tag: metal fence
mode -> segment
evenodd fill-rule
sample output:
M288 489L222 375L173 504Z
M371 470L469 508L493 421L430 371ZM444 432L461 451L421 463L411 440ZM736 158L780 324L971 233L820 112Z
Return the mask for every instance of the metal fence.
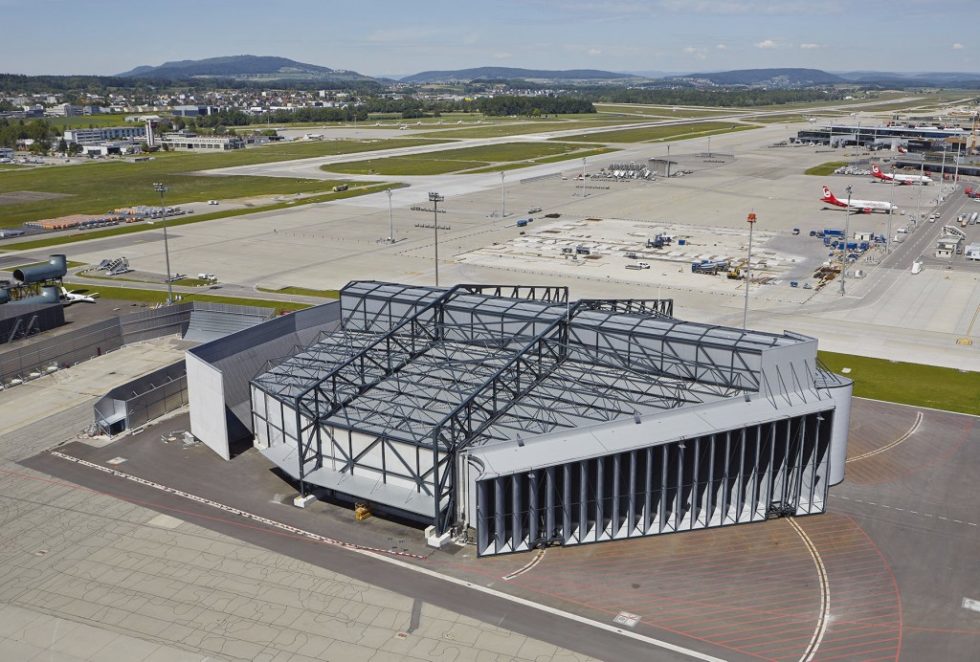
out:
M55 369L61 369L117 349L128 343L169 335L183 334L187 327L194 304L186 303L172 306L157 308L93 323L72 331L41 339L8 350L0 354L0 382L7 384L14 379L25 380Z
M7 385L14 379L27 380L53 370L64 368L117 349L127 344L170 335L185 335L191 322L191 314L193 310L236 315L258 321L272 314L271 309L223 304L192 302L149 309L97 322L50 337L31 340L0 353L0 385Z

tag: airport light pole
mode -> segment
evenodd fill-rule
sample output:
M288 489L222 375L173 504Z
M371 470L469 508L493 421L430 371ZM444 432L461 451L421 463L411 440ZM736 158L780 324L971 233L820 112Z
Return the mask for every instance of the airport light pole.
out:
M747 320L749 301L749 291L751 279L751 259L752 251L753 229L757 219L756 214L752 212L748 214L747 221L750 226L747 261L745 268L745 295L743 313L743 330L747 330Z
M394 243L395 239L393 222L392 199L392 191L390 188L385 190L388 198L389 214L389 235L388 240L390 243Z
M891 184L890 199L889 201L890 207L888 211L885 247L886 256L891 253L892 219L894 211L894 193L896 184L895 175L895 167L893 162L891 172L892 178L889 183Z
M500 173L501 183L501 198L502 202L501 215L502 218L506 217L506 206L505 183L505 174L502 170Z
M167 299L167 304L171 305L174 301L172 286L167 228L166 219L166 208L164 204L164 196L168 189L166 185L157 181L153 185L154 189L160 196L161 221L163 228L165 255L167 290L168 294Z
M947 152L947 143L943 143L943 157L941 169L940 188L940 192L942 195L945 190L945 167Z
M952 189L955 190L958 184L958 172L960 160L960 154L962 142L958 141L957 144L957 149L956 160L954 168L954 181Z
M847 196L847 206L845 212L845 227L843 241L842 266L841 277L841 283L840 292L841 296L845 296L846 292L845 286L848 249L847 245L849 236L849 219L851 207L852 186L846 186Z
M444 197L436 192L429 192L428 197L429 201L433 203L434 219L434 258L435 280L435 286L439 287L439 268L438 245L439 240L438 235L438 229L439 225L438 216L438 203L444 201Z

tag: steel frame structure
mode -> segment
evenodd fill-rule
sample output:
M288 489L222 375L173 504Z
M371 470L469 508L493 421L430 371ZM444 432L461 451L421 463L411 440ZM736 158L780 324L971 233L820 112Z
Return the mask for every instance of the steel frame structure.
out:
M327 469L335 475L363 475L431 499L431 521L440 535L459 522L460 453L470 447L517 441L536 435L731 398L775 389L766 380L760 358L764 351L797 342L796 338L674 320L672 301L596 299L569 302L567 287L464 285L441 289L355 281L341 290L342 326L252 380L256 435L266 422L295 445L299 486L305 496ZM257 405L256 390L275 401L282 415L267 412L268 399Z

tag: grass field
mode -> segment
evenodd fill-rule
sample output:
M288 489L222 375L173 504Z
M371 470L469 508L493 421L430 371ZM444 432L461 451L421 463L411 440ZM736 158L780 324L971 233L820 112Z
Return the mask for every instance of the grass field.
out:
M428 138L461 139L495 137L580 129L635 123L647 121L647 118L639 117L626 118L622 117L605 116L600 115L589 115L592 119L568 119L514 120L510 123L502 123L467 127L455 129L451 128L443 131L415 134L419 137Z
M331 172L345 174L416 175L429 175L463 171L484 172L521 167L537 163L563 160L596 153L595 147L553 142L536 143L509 143L443 151L434 153L323 165L322 169Z
M167 226L170 227L224 218L277 210L296 206L346 198L378 192L390 188L399 188L401 184L376 184L372 185L352 184L349 190L342 192L328 192L299 199L243 209L231 209L218 212L180 217L167 221ZM6 243L0 247L0 252L10 252L50 247L82 241L135 233L156 229L159 225L136 224L118 226L103 230L96 230L74 234L52 236L15 243Z
M197 154L181 153L159 154L153 160L144 162L108 161L0 172L0 191L35 191L68 194L68 197L4 205L0 217L0 227L15 227L26 221L78 213L101 214L116 208L138 205L157 205L161 202L153 187L154 182L161 181L169 187L165 203L173 205L194 201L300 193L319 193L328 191L339 182L290 178L242 176L200 176L196 171L216 168L417 145L432 144L437 141L392 139L376 141L331 141L282 144L219 154Z
M824 176L831 175L837 168L848 165L848 162L844 161L834 161L832 162L828 162L809 168L803 172L807 175Z
M707 118L720 115L732 115L747 112L748 109L721 107L714 109L695 108L680 106L664 106L641 104L618 104L596 103L595 107L601 113L636 113L648 116L653 119Z
M100 299L128 301L155 304L166 302L167 291L150 290L134 288L81 284L65 282L65 286L79 293L88 294L97 294ZM182 294L180 301L185 303L194 301L274 308L278 311L290 311L308 308L309 304L281 301L274 301L258 298L228 297L218 295L193 293L195 294Z
M755 125L744 125L727 122L699 122L688 124L615 130L606 132L583 134L562 138L562 140L613 143L626 143L651 142L669 140L678 140L759 128Z
M855 381L854 396L869 398L971 414L980 415L980 372L969 372L955 369L826 352L819 352L819 358L829 370L839 373L846 367L852 371L845 376Z
M319 297L336 299L340 297L340 290L323 290L307 288L295 286L289 286L280 289L276 289L257 287L258 291L280 294L302 296Z

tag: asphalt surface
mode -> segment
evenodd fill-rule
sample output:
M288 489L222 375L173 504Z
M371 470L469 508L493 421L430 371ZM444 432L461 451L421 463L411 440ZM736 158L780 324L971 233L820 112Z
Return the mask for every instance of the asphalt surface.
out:
M308 511L287 506L293 490L252 450L225 464L203 447L161 442L161 432L183 429L187 420L179 418L101 449L75 442L59 451L104 467L110 458L126 458L116 469L334 539L371 548L408 563L607 624L622 610L640 616L632 632L729 660L798 660L808 650L821 619L826 623L814 660L925 659L969 659L980 643L980 613L963 607L964 599L980 601L980 526L980 497L973 488L980 479L980 418L862 400L855 400L846 480L831 489L828 514L718 529L548 551L532 569L509 581L502 579L531 560L529 553L477 560L471 548L427 549L418 528L377 517L354 524L349 506L318 502ZM689 659L617 633L591 627L331 545L317 543L45 453L23 463L28 467L192 522L240 539L568 649L607 660ZM821 590L815 565L801 539L806 534L828 578Z
M387 588L437 606L604 660L648 660L653 653L657 660L688 660L692 658L662 649L652 649L648 644L613 633L583 625L565 618L488 595L475 593L470 589L332 546L318 544L260 525L245 522L230 516L224 516L210 507L70 463L49 454L43 454L24 462L25 466L118 498L133 502L195 523L218 532L357 579ZM185 478L196 474L197 494L234 491L238 496L236 506L247 510L270 505L251 488L242 490L239 483L221 486L198 465L189 462L180 466ZM280 505L273 505L273 512L279 520L297 519L283 516L287 510ZM299 518L297 526L310 525L309 518ZM79 452L79 447L67 447L66 452ZM137 449L114 448L121 453Z

